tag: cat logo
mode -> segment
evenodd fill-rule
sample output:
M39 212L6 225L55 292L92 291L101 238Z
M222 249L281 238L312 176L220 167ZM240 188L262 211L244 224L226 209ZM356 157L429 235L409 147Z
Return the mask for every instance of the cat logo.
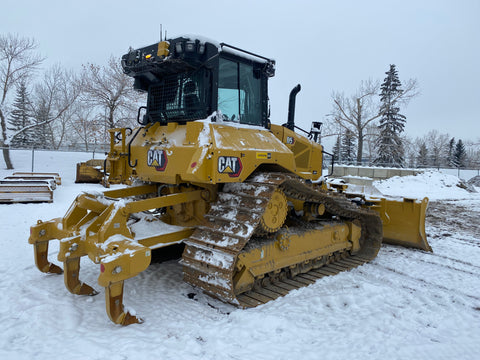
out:
M167 165L168 160L167 157L165 150L150 149L148 152L147 159L147 165L151 167L156 167L154 168L158 171L164 171Z
M241 172L243 167L240 158L236 157L224 156L220 156L218 159L218 172L222 174L227 174L231 177L237 177L239 176Z

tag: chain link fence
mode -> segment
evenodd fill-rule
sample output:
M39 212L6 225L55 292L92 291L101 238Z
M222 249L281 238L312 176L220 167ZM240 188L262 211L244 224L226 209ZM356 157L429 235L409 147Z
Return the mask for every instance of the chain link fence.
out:
M79 146L63 146L58 149L54 150L50 149L28 148L8 148L10 152L11 158L15 157L15 154L22 153L22 158L25 159L26 157L30 158L31 170L33 172L35 171L37 158L38 153L51 152L53 153L58 152L63 152L65 153L70 152L81 153L85 153L88 158L85 160L92 159L103 159L108 152L110 148L110 144L95 144L90 147L88 151L85 150L85 145L83 144ZM2 147L1 149L2 151L7 148Z

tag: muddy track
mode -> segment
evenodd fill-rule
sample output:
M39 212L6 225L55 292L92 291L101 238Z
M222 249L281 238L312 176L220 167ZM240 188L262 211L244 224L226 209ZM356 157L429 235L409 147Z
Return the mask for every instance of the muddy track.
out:
M466 207L453 201L430 201L427 209L426 222L427 227L431 227L438 231L431 235L434 237L443 236L449 236L456 235L456 233L462 233L467 234L477 239L480 233L480 211L476 211ZM472 241L468 239L464 239L465 242L478 246L480 241Z

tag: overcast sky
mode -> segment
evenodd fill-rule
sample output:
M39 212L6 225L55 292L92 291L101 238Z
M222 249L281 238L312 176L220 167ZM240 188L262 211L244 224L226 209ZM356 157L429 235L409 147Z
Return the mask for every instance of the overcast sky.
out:
M401 82L414 77L419 83L421 95L400 111L407 116L406 133L412 137L425 135L431 128L465 140L480 140L479 112L480 89L480 0L434 1L411 0L393 1L323 1L243 0L239 1L145 0L80 0L76 1L32 0L2 0L0 7L0 33L17 33L37 40L41 54L47 57L46 66L58 63L77 71L86 62L105 64L111 55L121 57L131 46L135 48L156 43L160 37L160 23L169 38L185 34L196 34L240 47L277 60L276 76L269 83L273 123L280 124L286 122L289 91L299 82L303 87L297 98L296 119L300 126L309 129L311 121L323 121L332 108L332 91L343 91L347 95L353 94L362 80L373 79L383 80L390 64L396 64Z

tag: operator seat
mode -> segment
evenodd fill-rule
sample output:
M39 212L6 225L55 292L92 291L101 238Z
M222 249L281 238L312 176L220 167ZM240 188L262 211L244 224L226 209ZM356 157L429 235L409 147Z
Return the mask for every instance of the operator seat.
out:
M184 86L184 103L185 111L187 116L195 116L201 113L201 103L197 95L196 90L196 86L193 81L189 80Z

